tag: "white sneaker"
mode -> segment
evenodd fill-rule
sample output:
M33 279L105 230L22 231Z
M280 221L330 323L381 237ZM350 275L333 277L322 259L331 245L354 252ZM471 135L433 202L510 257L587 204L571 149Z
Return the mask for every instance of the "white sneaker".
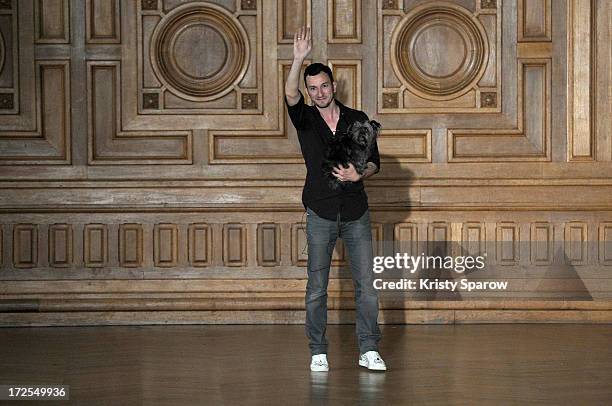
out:
M368 368L369 370L384 371L387 369L385 363L377 351L369 351L364 354L360 354L359 363L360 366Z
M329 371L329 367L327 359L326 354L316 354L318 355L313 355L312 358L310 366L311 371L316 372L325 372Z

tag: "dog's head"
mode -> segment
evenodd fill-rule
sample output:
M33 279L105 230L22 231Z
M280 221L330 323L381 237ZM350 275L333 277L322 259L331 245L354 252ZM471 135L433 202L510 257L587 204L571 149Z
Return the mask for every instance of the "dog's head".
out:
M372 144L374 139L377 137L381 125L377 122L373 120L371 121L367 121L361 122L357 121L350 126L349 133L354 143L360 147L364 149L368 148Z

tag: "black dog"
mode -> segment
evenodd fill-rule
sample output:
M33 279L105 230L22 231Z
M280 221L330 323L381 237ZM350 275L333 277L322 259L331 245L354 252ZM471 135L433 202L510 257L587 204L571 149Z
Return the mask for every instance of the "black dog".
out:
M324 173L327 176L330 187L335 190L344 187L347 183L341 181L333 175L333 168L340 166L347 168L351 162L359 174L363 174L373 146L381 126L378 122L373 120L361 122L357 121L351 125L346 133L338 133L329 141L327 153L322 165Z

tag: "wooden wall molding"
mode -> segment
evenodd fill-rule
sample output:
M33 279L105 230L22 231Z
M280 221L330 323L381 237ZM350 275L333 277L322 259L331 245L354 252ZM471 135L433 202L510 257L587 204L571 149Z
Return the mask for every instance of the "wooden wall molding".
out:
M0 132L0 165L66 165L71 163L71 109L70 86L70 60L39 60L35 62L36 104L36 129L32 131L19 131L9 130Z
M35 43L40 44L68 44L71 42L70 35L70 7L69 0L34 0L35 39Z
M487 240L486 235L486 224L479 221L469 221L461 224L461 255L477 256L485 254L487 249L486 244Z
M109 253L108 242L108 225L99 223L101 224L88 224L84 225L83 242L83 263L85 267L90 268L107 267Z
M167 224L163 223L154 225L154 262L155 266L168 268L177 266L179 261L179 230L177 224Z
M518 89L517 102L518 110L517 125L515 129L505 130L494 129L486 130L463 130L451 128L447 130L448 142L448 162L542 161L551 161L551 63L550 59L524 59L518 58Z
M25 222L38 218L65 219L65 214L23 216L18 214L6 215L8 222L0 226L2 233L0 252L12 252L12 261L2 261L0 279L4 281L24 279L59 279L72 278L78 274L89 279L125 278L133 275L132 268L142 268L138 271L144 279L166 278L175 279L195 277L209 279L246 277L245 270L252 277L299 277L307 263L306 227L300 220L301 212L279 212L283 219L263 211L234 215L233 219L242 218L239 222L231 221L227 211L207 214L182 213L121 214L122 222L113 221L118 215L110 213L92 213L74 214L70 223ZM398 216L395 211L374 210L372 228L374 251L381 254L388 249L419 256L422 252L461 255L466 252L488 255L486 277L506 276L531 278L552 277L560 271L559 277L574 279L578 273L579 277L607 279L606 267L612 264L610 246L612 235L611 211L577 215L573 212L509 212L501 217L498 212L448 211L432 212L415 210L408 216ZM347 267L347 251L339 239L332 260L333 267ZM542 275L538 268L551 270L552 274ZM569 273L563 270L564 266L577 268ZM206 223L192 221L195 217L205 219ZM531 274L522 274L528 266ZM515 274L507 274L513 266Z
M471 11L461 6L445 2L428 2L406 9L397 9L397 4L379 0L378 15L378 61L377 66L379 87L377 109L380 114L405 113L488 113L501 111L501 60L501 8ZM435 49L427 48L432 41L439 47L449 46L449 51L434 58ZM481 94L487 95L486 99Z
M85 12L86 30L86 44L121 44L121 7L120 0L86 0Z
M249 117L251 126L255 116L265 114L265 107L272 103L264 103L264 84L268 83L262 75L264 58L271 58L271 52L263 47L263 36L272 34L263 32L261 3L255 0L237 2L238 8L227 4L223 6L206 2L192 2L164 7L160 10L152 5L137 9L129 6L128 15L133 15L136 20L136 30L128 40L137 48L137 58L126 61L127 74L135 76L138 80L129 87L128 98L137 102L130 111L128 127L163 125L169 119L180 129L199 128L203 123L215 122L236 126L238 117ZM272 99L266 95L266 100Z
M612 222L602 222L599 226L599 250L598 248L599 256L599 262L602 264L607 266L612 265L612 245L609 244L608 241L612 241Z
M162 82L164 88L175 95L188 100L200 101L215 100L228 93L240 83L247 70L250 51L247 33L237 19L224 8L210 3L188 3L174 8L163 16L155 28L150 39L151 43L150 58L157 79ZM216 61L213 67L210 61L214 54L209 49L210 57L198 59L199 70L193 64L189 58L198 58L200 54L191 53L183 54L183 47L197 48L200 44L202 32L205 31L207 42L206 46L210 48L224 48L224 58ZM202 64L208 68L206 72L200 72Z
M143 266L143 229L142 225L128 223L119 225L119 264L121 267L134 268Z
M554 237L553 226L548 222L535 222L531 224L530 235L530 255L532 263L539 266L551 265L553 259Z
M39 244L38 235L38 229L37 225L31 224L16 224L13 228L13 236L12 240L13 252L13 266L16 268L34 268L38 266L38 248Z
M259 266L278 266L281 262L281 229L280 225L272 223L262 223L257 226L257 261Z
M362 43L362 23L361 0L332 0L327 2L328 6L327 43L339 43L343 44Z
M567 111L567 161L592 161L596 159L595 155L596 141L593 125L593 101L594 83L593 76L595 64L594 48L597 36L595 28L593 14L597 11L592 0L568 0L567 5L567 51L568 55L567 70L567 88L568 92Z
M358 59L328 59L328 65L332 70L335 80L338 84L337 93L337 97L345 105L358 110L362 110L362 90L363 86L362 79L362 61Z
M518 0L517 7L518 14L517 19L517 30L518 42L543 42L552 41L552 19L551 0Z
M119 61L87 61L89 136L89 153L88 164L93 165L162 164L193 164L192 147L192 131L166 131L162 132L144 131L123 131L120 120L122 95Z
M0 255L0 325L188 322L229 323L302 322L307 253L301 194L305 173L297 137L284 110L283 83L291 62L293 34L303 24L313 27L312 60L330 64L339 82L339 101L366 112L384 126L378 141L383 170L367 182L375 255L386 255L397 249L415 254L448 246L453 253L487 253L487 273L466 273L465 278L511 280L511 292L462 293L450 299L441 292L384 293L381 300L382 322L468 323L473 322L607 322L611 321L612 155L610 100L610 36L612 5L607 1L569 0L354 1L350 0L217 1L115 0L0 0ZM330 285L330 322L351 322L354 309L347 251L340 240L333 254ZM190 82L179 95L177 76L214 77L217 67L229 81L206 88ZM163 77L153 65L163 60L177 69ZM475 53L439 53L440 44ZM391 56L411 70L395 75ZM177 40L173 45L160 39L164 30ZM207 28L213 25L228 38L221 40ZM402 24L421 11L412 29ZM217 11L225 23L205 20ZM199 10L190 20L185 11Z
M244 224L230 223L223 226L223 261L225 266L236 267L242 267L247 265L247 243L248 239L247 229Z
M247 130L224 130L210 129L209 134L209 153L208 160L209 164L223 164L232 163L236 164L279 163L286 163L303 164L296 133L291 126L283 99L279 97L277 104L278 117L276 129L259 131ZM278 61L277 69L279 90L284 87L284 80L287 76L291 65L291 60ZM307 93L301 83L301 91L306 97ZM305 64L310 62L305 60Z
M188 250L189 264L194 267L203 267L210 266L212 262L211 258L212 256L212 229L209 225L202 223L194 223L189 225Z
M73 229L71 224L54 224L49 226L48 239L49 237L48 248L48 259L50 266L60 268L65 268L73 266Z
M278 2L277 27L277 42L280 44L293 44L293 35L299 27L306 26L312 27L312 7L311 0L282 0Z

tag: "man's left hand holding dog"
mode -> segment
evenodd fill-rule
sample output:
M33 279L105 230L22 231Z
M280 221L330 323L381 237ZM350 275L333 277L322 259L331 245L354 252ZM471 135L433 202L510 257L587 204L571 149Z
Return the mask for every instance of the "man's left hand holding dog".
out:
M362 179L364 179L379 171L377 167L373 162L368 162L363 174L359 174L352 163L349 163L349 168L344 168L341 166L334 167L333 171L333 175L341 181L344 182L348 181L352 182L356 182Z

